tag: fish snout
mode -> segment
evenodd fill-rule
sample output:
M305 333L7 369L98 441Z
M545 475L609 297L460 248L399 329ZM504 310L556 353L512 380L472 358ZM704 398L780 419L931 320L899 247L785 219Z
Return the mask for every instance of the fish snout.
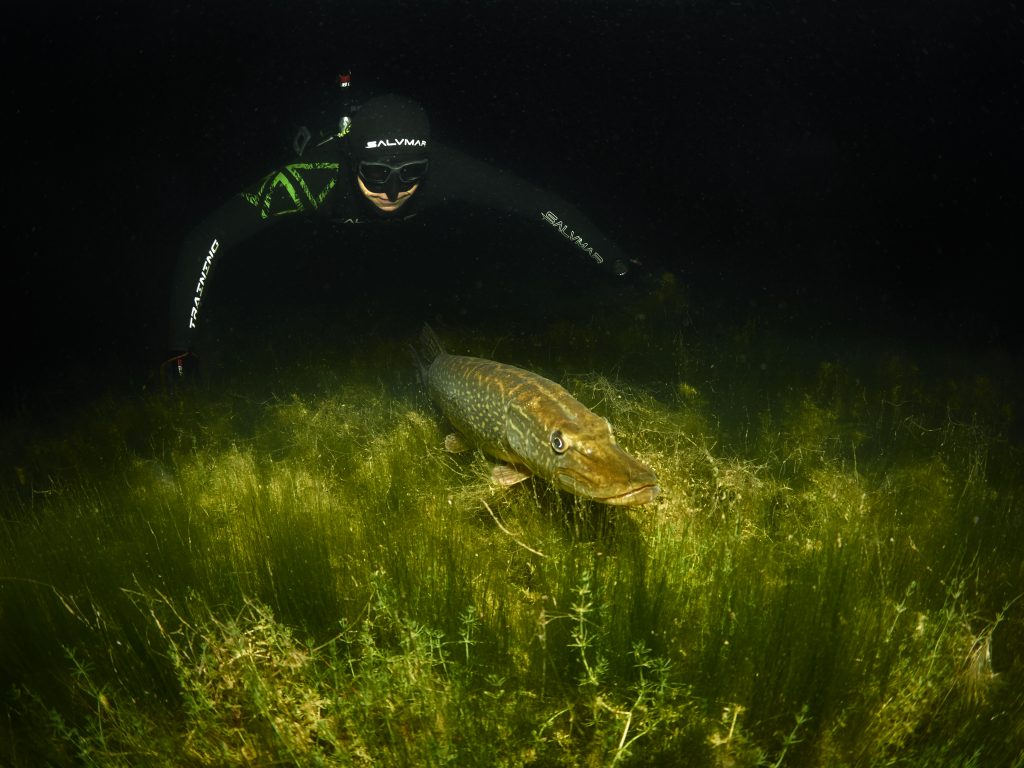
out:
M565 490L601 503L618 506L638 506L649 503L660 495L660 486L655 472L615 444L609 443L600 450L591 451L585 464L567 464L555 472L555 482Z
M640 486L623 494L618 495L605 498L595 499L604 504L619 506L641 506L649 503L655 500L660 494L660 486L656 483Z

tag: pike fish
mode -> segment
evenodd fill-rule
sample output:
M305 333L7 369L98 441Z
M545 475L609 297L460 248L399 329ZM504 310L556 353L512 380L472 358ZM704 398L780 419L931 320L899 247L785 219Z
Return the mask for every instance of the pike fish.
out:
M483 358L447 354L432 329L425 324L421 336L421 350L417 355L421 376L433 401L459 434L448 435L444 444L449 451L477 448L506 464L496 466L491 478L500 485L512 485L536 474L560 489L607 505L637 506L652 502L660 493L656 473L618 446L608 421L589 410L560 385L533 372Z

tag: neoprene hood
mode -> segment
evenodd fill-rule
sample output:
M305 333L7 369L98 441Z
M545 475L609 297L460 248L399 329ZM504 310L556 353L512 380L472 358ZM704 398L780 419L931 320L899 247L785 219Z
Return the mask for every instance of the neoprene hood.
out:
M354 116L349 138L352 155L356 161L404 161L427 158L429 154L430 132L429 121L421 104L402 96L394 95L382 95L366 101Z

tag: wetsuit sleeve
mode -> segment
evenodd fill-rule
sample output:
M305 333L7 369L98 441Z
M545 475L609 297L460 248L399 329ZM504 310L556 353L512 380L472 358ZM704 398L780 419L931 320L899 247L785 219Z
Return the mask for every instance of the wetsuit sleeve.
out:
M172 291L170 311L169 350L191 351L203 303L215 263L229 250L267 226L276 219L263 217L241 194L232 198L192 231L183 244L177 263Z
M560 242L615 275L625 275L629 270L631 261L620 247L608 237L574 205L564 199L501 169L470 157L456 150L435 143L431 159L431 184L436 184L442 197L448 200L460 200L514 213L536 221L546 232L551 242Z
M254 186L231 198L188 236L179 255L172 290L169 324L169 350L186 351L192 350L204 303L208 300L210 281L215 265L242 242L290 214L312 214L326 209L337 184L339 165L335 159L313 159L286 166L269 174ZM332 149L327 146L322 154L327 155Z

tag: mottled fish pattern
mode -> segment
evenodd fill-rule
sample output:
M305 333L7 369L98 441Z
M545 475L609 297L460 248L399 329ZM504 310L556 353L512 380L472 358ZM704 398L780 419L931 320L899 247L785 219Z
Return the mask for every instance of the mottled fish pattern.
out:
M617 445L609 422L588 409L559 384L524 369L483 358L447 354L430 326L423 327L419 357L421 376L432 399L458 432L445 440L450 451L473 446L507 464L496 467L493 478L507 486L534 474L575 495L611 505L636 506L651 502L661 493L655 473Z

